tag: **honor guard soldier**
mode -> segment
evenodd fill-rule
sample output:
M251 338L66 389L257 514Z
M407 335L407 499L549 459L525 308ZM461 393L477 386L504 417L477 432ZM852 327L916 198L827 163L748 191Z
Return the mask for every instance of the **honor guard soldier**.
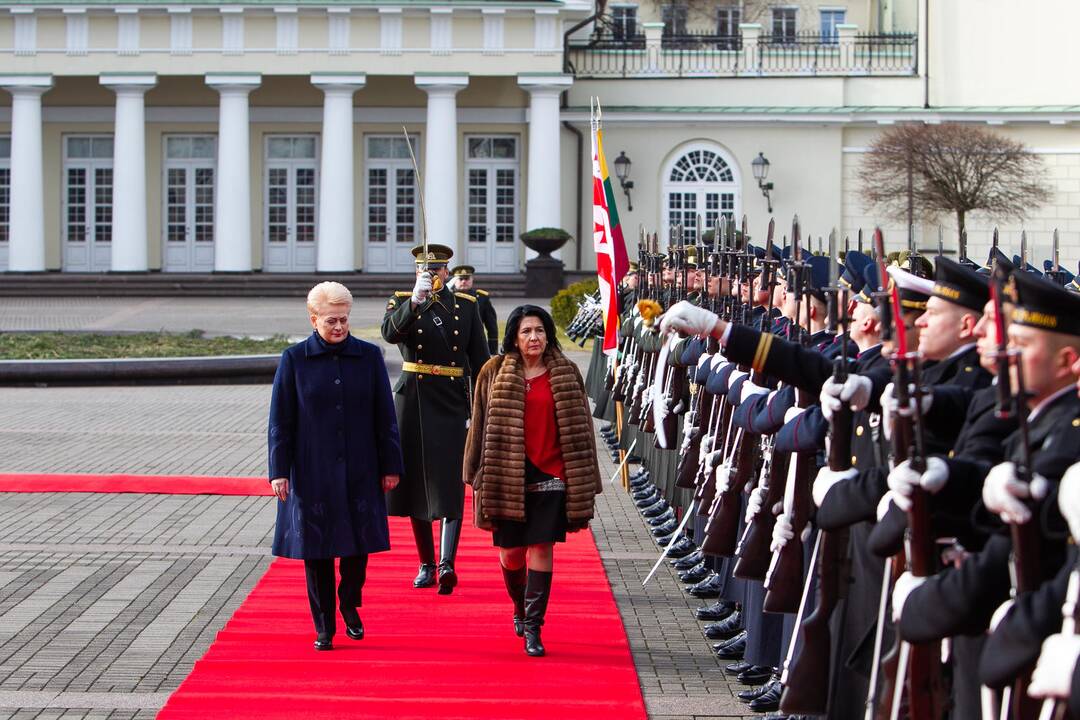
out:
M449 247L432 244L413 248L417 280L412 291L397 292L388 301L381 329L384 340L398 345L403 359L402 372L393 390L405 468L399 485L387 494L389 515L410 517L421 566L413 587L432 587L437 580L431 521L441 519L440 557L437 578L440 594L450 594L457 581L454 564L463 515L464 489L461 473L468 421L471 415L471 383L489 356L485 334L473 295L454 291L446 285L449 276L447 264L453 253Z
M468 265L459 265L451 270L451 278L447 284L456 292L465 293L475 298L477 310L486 333L489 353L493 355L497 354L500 340L499 335L497 316L488 292L474 287L474 278L475 268Z

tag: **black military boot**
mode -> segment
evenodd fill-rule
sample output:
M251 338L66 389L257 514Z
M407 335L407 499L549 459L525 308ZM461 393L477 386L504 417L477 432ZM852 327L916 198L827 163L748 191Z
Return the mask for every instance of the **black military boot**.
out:
M550 593L552 578L552 572L548 572L528 569L525 596L524 644L526 655L537 657L545 655L545 649L541 641L540 630L543 625Z
M438 570L438 594L445 595L451 594L458 581L454 565L462 524L462 519L442 519L441 524L440 559Z
M435 583L435 560L431 521L414 518L411 518L411 524L418 555L421 563L418 574L413 583L414 588L423 588L432 587Z
M519 637L523 637L524 633L525 603L525 596L527 577L527 570L524 565L520 568L513 570L502 567L503 576L506 588L514 606L513 622L515 634Z

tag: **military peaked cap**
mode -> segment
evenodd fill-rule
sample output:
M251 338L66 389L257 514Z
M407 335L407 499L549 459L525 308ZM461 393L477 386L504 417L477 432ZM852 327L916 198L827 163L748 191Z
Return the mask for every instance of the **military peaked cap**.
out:
M863 270L863 287L851 298L856 301L867 304L876 305L878 300L873 296L879 286L879 275L877 263L870 262Z
M1060 284L1067 286L1071 283L1074 283L1076 276L1062 266L1059 266L1059 270ZM1043 266L1045 274L1049 278L1053 272L1053 262L1050 260L1044 260Z
M824 290L828 285L829 281L829 271L830 265L833 261L824 256L809 256L805 259L809 267L809 291L812 296L824 302L826 298Z
M1022 262L1019 255L1014 255L1012 261L1013 266L1017 268L1022 268L1024 271L1041 277L1042 273L1034 266L1027 262Z
M887 267L886 271L897 288L901 307L904 310L925 310L927 302L933 290L934 282L910 272L897 265Z
M475 267L468 265L461 265L454 267L451 271L451 275L455 277L472 277L475 273Z
M1080 335L1080 297L1041 277L1026 273L1013 273L1011 281L1016 291L1017 305L1013 313L1012 322L1018 324L1071 335Z
M938 256L932 295L977 312L981 313L989 297L988 277L979 274L957 262L942 256Z
M856 250L850 250L845 254L844 263L844 270L842 275L839 280L840 285L849 289L853 294L857 294L862 288L865 281L864 276L864 271L867 265L872 264L872 259L867 255Z
M424 251L425 249L423 245L418 245L411 250L411 254L414 256L416 264L421 265L425 264L430 265L445 265L453 255L453 250L447 246L436 244L428 244L426 257Z

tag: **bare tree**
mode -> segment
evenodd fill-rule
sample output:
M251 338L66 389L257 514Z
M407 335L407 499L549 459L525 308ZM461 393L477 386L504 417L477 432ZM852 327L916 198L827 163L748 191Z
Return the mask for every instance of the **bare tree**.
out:
M964 231L967 212L983 211L996 218L1022 220L1033 210L1049 201L1054 193L1045 178L1045 169L1042 159L1028 150L1024 144L978 126L953 123L938 125L906 124L893 127L883 133L872 143L859 172L863 196L869 205L896 219L910 223L917 219L930 220L942 213L955 213L959 234Z

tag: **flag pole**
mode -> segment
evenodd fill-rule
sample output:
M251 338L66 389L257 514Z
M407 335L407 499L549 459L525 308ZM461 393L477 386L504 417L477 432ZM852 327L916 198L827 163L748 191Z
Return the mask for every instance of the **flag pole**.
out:
M622 401L615 401L615 415L616 434L619 441L619 474L624 492L629 492L630 485L629 480L629 471L627 459L628 453L626 449L621 446L624 433L624 409ZM590 124L594 137L593 145L598 145L596 134L602 129L602 112L598 96L590 96ZM618 343L617 342L612 369L613 375L617 377L620 360ZM617 333L620 326L620 316L616 314L615 323ZM618 297L618 286L610 288L612 292Z

